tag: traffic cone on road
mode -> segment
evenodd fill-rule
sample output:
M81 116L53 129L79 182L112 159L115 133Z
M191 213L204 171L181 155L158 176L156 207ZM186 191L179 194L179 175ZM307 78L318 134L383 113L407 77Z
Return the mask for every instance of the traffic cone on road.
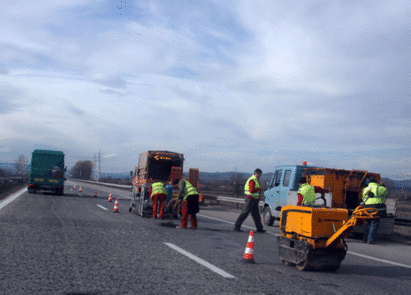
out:
M243 262L248 263L255 263L254 258L254 231L250 231L250 233L246 247L243 259Z
M115 200L114 209L114 213L119 213L118 204L118 199Z
M112 202L112 196L111 191L108 198L108 202Z
M80 185L79 190L79 192L82 192L82 187Z
M95 197L97 198L97 191L96 189L94 196Z
M74 189L76 189L76 184L74 184Z

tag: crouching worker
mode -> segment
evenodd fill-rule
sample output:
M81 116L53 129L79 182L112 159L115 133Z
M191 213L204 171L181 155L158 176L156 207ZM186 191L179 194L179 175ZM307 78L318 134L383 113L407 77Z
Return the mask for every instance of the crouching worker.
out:
M164 218L165 202L165 200L167 196L166 188L165 188L163 183L161 182L156 182L151 185L149 192L150 198L152 199L153 209L152 218L155 219L157 218L157 206L159 202L159 218L162 219Z
M199 197L198 193L194 187L193 187L189 181L177 179L173 181L173 185L178 183L179 187L179 202L183 201L181 225L176 228L187 228L188 216L190 216L191 222L191 226L188 228L197 229L197 222L196 215L199 211L199 205L198 201Z

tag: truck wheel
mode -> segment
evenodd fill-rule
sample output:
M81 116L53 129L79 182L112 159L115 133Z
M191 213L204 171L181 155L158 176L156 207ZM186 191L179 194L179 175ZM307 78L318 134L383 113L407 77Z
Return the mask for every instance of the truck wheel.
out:
M56 189L55 192L56 195L60 195L60 196L64 194L64 188L59 188L61 189Z
M264 224L268 226L272 226L273 225L275 220L272 216L270 208L267 206L266 206L263 211L263 220Z

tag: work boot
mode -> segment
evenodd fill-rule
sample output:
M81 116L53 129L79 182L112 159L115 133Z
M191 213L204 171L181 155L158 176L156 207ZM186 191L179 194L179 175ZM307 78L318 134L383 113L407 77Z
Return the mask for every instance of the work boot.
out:
M180 225L180 226L175 227L178 229L187 229L187 227L184 227Z
M241 228L235 227L234 226L234 231L241 232L243 232L243 230L239 229Z
M266 230L262 229L259 229L255 232L262 233L266 233Z
M191 229L196 230L197 228L198 227L189 226L188 229Z

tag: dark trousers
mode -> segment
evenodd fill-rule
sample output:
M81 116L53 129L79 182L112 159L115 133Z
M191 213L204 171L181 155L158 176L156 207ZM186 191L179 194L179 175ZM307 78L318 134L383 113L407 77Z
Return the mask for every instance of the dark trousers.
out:
M239 216L235 224L236 229L237 228L241 228L241 226L244 221L248 216L251 212L251 215L254 221L257 230L259 230L263 229L263 224L262 226L261 219L259 209L259 200L251 199L250 199L246 197L245 201L245 205L243 210Z
M374 219L367 221L367 223L364 229L363 237L363 241L366 242L370 243L374 243L376 239L377 233L379 228L380 220L379 218L375 219Z

